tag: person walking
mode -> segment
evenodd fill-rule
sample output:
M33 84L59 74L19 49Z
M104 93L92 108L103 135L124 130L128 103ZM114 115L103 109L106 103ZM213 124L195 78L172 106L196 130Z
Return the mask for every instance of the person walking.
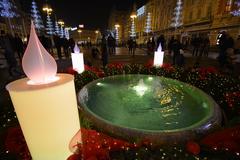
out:
M24 45L21 38L17 35L19 34L15 34L14 41L15 48L14 46L14 48L17 53L19 60L21 61L24 51Z
M101 48L102 58L103 68L105 68L108 63L108 56L107 41L105 35L103 35L101 44Z
M53 38L55 46L57 50L58 59L62 59L61 47L62 45L60 37L56 35L54 35Z
M181 44L179 40L175 39L173 42L172 47L173 53L172 64L175 65L178 57L179 57L180 53L180 49L182 49Z
M17 60L16 60L13 48L14 48L13 45L14 38L9 34L5 34L7 35L1 37L1 45L4 50L4 55L8 65L8 71L9 75L13 77L17 75L20 75L20 73L17 68Z

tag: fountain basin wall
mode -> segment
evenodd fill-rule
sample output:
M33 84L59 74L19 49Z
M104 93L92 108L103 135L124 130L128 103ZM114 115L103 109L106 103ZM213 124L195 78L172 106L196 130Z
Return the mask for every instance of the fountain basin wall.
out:
M78 95L79 106L82 107L83 111L87 116L99 130L116 137L128 140L141 141L149 141L156 145L166 144L168 145L198 138L206 134L219 127L221 123L221 112L218 106L212 98L199 89L185 83L175 80L162 77L146 75L117 75L96 80L88 84L81 89Z

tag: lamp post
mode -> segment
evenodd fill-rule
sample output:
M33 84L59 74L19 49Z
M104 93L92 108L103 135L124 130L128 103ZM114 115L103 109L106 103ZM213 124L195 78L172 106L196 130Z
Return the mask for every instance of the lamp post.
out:
M79 33L79 41L81 41L81 36L82 30L78 30L77 32Z
M96 46L98 41L98 37L99 31L98 30L95 31L96 35Z
M60 30L60 37L63 38L64 38L64 28L63 30L64 24L65 24L63 20L59 20L58 23L59 24L61 29Z
M52 35L53 33L53 27L52 23L51 18L50 16L53 10L52 9L49 5L45 5L43 8L43 11L47 13L47 20L46 24L47 22L46 26L47 34Z

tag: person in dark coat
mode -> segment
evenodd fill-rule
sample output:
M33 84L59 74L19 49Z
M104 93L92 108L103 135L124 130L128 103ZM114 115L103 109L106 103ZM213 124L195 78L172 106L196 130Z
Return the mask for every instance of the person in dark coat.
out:
M17 71L17 60L16 60L13 48L14 48L13 46L14 42L13 44L14 39L11 35L7 34L6 35L1 37L1 45L4 50L4 55L6 59L8 66L8 72L10 76L15 76L17 74L21 74L19 73L21 72Z
M226 32L222 32L220 36L219 37L219 53L218 60L221 68L222 68L226 65L227 61L227 55L226 50L228 49L227 34Z
M157 40L157 49L159 46L160 43L162 47L163 52L165 48L165 40L164 35L160 35L158 39Z
M21 61L24 51L24 45L21 38L16 34L14 38L14 43L15 47L14 48L17 53L19 60Z
M62 59L61 47L62 45L60 37L56 35L54 35L53 38L55 46L57 50L58 59Z
M69 43L67 39L68 38L62 38L62 44L64 52L64 54L67 60L68 57L69 59L69 49L68 51L69 47Z
M105 36L104 34L102 38L101 47L102 59L103 67L105 68L108 63L108 56L107 41Z
M173 42L172 46L173 54L173 58L172 61L174 66L176 63L176 59L180 54L180 49L182 49L182 48L181 44L179 40L175 39Z
M71 50L71 53L74 53L75 42L73 38L71 38L67 41L69 41L69 45Z
M174 37L173 35L169 41L168 46L168 52L170 56L172 52L172 45L174 41Z

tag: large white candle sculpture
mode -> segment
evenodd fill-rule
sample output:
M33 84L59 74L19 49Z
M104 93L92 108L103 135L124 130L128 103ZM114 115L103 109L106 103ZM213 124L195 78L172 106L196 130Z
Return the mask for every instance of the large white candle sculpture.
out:
M160 43L158 48L156 52L155 50L154 57L154 61L153 65L157 67L161 67L163 65L164 51L163 53L162 48L161 43Z
M74 53L71 53L71 54L73 69L79 73L79 74L83 72L84 70L84 64L83 53L80 53L80 50L78 46L76 45L78 44L75 44L74 51Z
M33 23L32 23L31 28L30 39L22 61L24 71L28 78L20 79L10 83L6 87L10 94L18 119L25 138L33 160L65 160L71 153L69 149L69 144L72 138L80 128L80 125L75 92L73 76L68 74L56 74L57 70L57 66L55 60L51 56L44 48L40 42L36 34Z

